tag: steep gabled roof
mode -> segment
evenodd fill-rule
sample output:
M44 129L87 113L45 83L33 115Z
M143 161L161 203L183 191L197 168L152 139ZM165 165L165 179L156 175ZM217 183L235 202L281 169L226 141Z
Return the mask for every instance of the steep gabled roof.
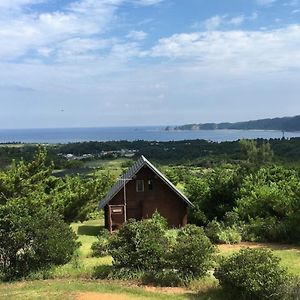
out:
M124 182L125 180L126 184L138 173L142 167L147 166L166 184L185 202L190 206L194 206L193 205L184 194L175 187L160 171L143 156L141 156L128 170L113 186L105 197L100 201L99 205L99 209L101 209L105 207L112 199L124 186Z

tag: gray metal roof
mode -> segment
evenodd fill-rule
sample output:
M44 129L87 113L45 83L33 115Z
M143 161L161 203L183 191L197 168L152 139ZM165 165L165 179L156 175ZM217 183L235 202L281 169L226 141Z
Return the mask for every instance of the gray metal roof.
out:
M134 179L133 178L143 166L147 166L157 175L179 196L190 206L194 206L183 193L176 188L158 169L143 156L141 156L133 165L133 166L129 168L127 172L121 176L121 177L112 187L106 196L100 201L99 205L99 209L101 209L105 207L112 199L124 186L124 180L127 184L130 180Z

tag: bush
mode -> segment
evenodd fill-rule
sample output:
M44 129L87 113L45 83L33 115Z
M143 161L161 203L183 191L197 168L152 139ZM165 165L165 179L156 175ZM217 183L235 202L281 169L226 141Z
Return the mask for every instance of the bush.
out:
M176 271L181 277L183 282L189 281L195 278L200 278L207 274L208 270L214 265L214 255L216 251L215 247L211 243L209 239L205 234L203 228L198 227L194 225L187 225L179 231L175 246L172 250L171 255L171 261L170 268Z
M168 224L167 219L160 215L157 210L156 210L152 216L151 218L151 222L155 223L158 227L159 226L162 231L164 231L168 229Z
M156 220L149 219L140 221L130 220L120 229L118 233L113 236L110 245L110 253L114 259L113 264L116 269L121 269L123 268L132 270L151 271L161 269L165 263L165 253L168 248L168 240L165 236L165 231L162 227L161 223Z
M282 294L284 295L283 298L284 299L288 300L295 299L300 299L300 278L295 276L291 276L290 279L291 280L286 281L286 282L283 288Z
M285 236L286 236L285 229L285 225L283 222L279 222L275 217L270 217L266 218L260 218L250 219L248 223L244 225L244 229L243 236L244 240L254 242L279 242L286 241Z
M189 282L195 278L203 277L214 264L214 259L215 249L208 238L206 237L203 229L194 225L189 225L179 230L166 231L167 223L157 212L152 219L139 221L129 220L116 235L114 235L110 243L110 253L113 257L113 271L108 277L122 279L142 279L143 282L150 282L161 285L172 286L182 285Z
M221 286L228 292L233 293L241 298L250 299L266 299L270 298L275 299L280 299L283 295L283 287L289 278L286 272L279 264L280 259L273 255L269 250L259 249L251 249L243 249L228 258L223 260L215 271L214 275L219 281Z
M92 277L96 279L108 279L112 273L112 266L108 265L101 265L94 267Z
M209 223L205 229L205 232L210 239L213 243L222 244L236 244L241 242L242 238L240 231L236 225L225 227L223 223L215 220L213 220L213 221Z
M106 229L102 229L104 230L101 230L99 237L98 235L98 240L92 244L91 248L93 257L103 257L108 255L109 253L109 244L111 236L108 230Z
M150 272L145 274L142 278L142 282L145 284L154 284L159 286L168 287L175 287L183 285L185 282L182 277L180 273L179 273L174 270L167 269L163 269L155 272Z
M11 199L4 205L0 205L0 274L2 274L2 279L9 280L26 276L30 273L41 270L45 270L53 265L59 265L64 264L71 260L73 253L80 246L76 241L76 235L68 225L64 223L62 219L57 212L44 204L42 200L36 198L32 194L29 198Z

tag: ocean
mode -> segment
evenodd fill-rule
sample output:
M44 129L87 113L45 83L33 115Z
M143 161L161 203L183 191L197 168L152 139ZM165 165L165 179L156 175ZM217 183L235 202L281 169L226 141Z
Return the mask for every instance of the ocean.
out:
M125 140L132 141L136 140L157 141L170 141L189 140L202 139L216 142L229 141L233 141L244 138L248 139L265 138L263 139L278 138L282 138L283 135L281 131L247 130L214 130L192 131L165 131L164 127L156 126L148 126L146 127L112 127L90 128L70 128L48 129L4 129L0 130L0 143L18 142L25 143L50 143L48 144L65 143L91 141L112 141ZM300 132L286 132L285 135L286 138L296 137L300 137Z

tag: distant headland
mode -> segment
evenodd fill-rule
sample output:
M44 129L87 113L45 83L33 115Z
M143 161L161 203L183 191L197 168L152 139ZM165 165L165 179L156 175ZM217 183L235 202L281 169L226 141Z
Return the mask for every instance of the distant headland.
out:
M291 131L289 132L296 131L300 131L300 115L292 117L273 118L254 120L241 122L229 123L231 122L217 123L209 123L189 124L178 126L168 126L164 129L167 131L176 130L174 131L187 130L191 130L195 131L200 130L223 130L227 129L234 130L268 130Z

